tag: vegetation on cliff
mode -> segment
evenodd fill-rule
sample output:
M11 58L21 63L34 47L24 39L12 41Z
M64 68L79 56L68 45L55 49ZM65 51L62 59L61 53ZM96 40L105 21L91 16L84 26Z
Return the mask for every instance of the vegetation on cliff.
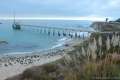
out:
M115 21L116 22L120 22L120 18Z

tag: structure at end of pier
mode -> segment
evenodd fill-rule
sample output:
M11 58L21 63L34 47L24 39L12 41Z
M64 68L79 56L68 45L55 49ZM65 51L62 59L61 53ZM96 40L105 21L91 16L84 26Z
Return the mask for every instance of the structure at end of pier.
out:
M21 30L21 25L19 23L15 22L12 24L12 28L15 30Z

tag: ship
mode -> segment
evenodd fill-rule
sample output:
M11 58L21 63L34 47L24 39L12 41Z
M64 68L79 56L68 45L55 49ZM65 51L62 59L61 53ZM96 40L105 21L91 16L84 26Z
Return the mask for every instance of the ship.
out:
M21 26L17 21L16 23L15 17L14 15L14 21L12 25L13 30L21 30Z
M12 28L15 30L21 30L21 27L19 23L15 22L12 24Z

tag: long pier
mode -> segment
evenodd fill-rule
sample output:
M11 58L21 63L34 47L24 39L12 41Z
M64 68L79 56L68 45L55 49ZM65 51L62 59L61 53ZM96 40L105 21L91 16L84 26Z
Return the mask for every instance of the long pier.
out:
M67 31L80 32L94 32L96 31L88 30L79 29L71 28L66 28L54 27L43 26L31 25L26 25L22 24L21 26L25 26L29 27L40 28L48 29L61 30Z
M67 37L74 38L84 38L88 36L90 36L91 33L96 32L88 29L76 28L65 28L55 27L43 26L33 25L29 25L21 24L21 29L22 27L25 28L29 28L34 30L35 31L42 33L47 33L49 35L56 36L54 35Z
M66 28L54 27L42 26L34 25L30 25L20 24L21 29L25 29L23 28L28 29L29 29L33 31L36 31L40 33L47 33L49 35L55 36L56 35L60 37L62 36L66 37L75 38L83 38L83 39L89 36L90 36L91 33L97 33L95 32L103 34L104 33L115 33L111 31L105 31L103 32L86 29L74 28Z
M28 25L22 24L20 25L22 30L22 28L33 29L31 30L36 31L40 33L47 33L49 35L55 36L56 35L61 37L61 36L73 38L80 38L81 39L82 38L83 39L91 35L91 33L94 33L98 31L96 31L87 29L73 28L66 28L54 27L44 26L32 25ZM112 33L112 30L111 32L109 31L110 32L107 31L105 32L97 32L100 33Z

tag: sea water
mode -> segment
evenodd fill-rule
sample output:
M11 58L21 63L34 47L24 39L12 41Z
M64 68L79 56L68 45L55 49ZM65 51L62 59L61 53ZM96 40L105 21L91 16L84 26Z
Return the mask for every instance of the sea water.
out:
M56 35L57 36L51 36L45 33L41 33L33 30L32 31L33 27L29 26L26 27L22 26L21 25L22 29L23 30L13 30L12 27L13 21L11 20L0 20L1 23L2 21L2 24L0 24L0 41L5 41L9 44L4 43L0 44L0 54L13 54L19 52L19 53L24 52L28 52L39 51L52 48L55 48L63 45L64 42L70 39L71 38L65 37L60 37ZM23 25L23 24L25 25L29 25L44 26L60 28L84 28L88 29L90 24L92 23L89 21L70 20L17 20L17 22L18 22Z

